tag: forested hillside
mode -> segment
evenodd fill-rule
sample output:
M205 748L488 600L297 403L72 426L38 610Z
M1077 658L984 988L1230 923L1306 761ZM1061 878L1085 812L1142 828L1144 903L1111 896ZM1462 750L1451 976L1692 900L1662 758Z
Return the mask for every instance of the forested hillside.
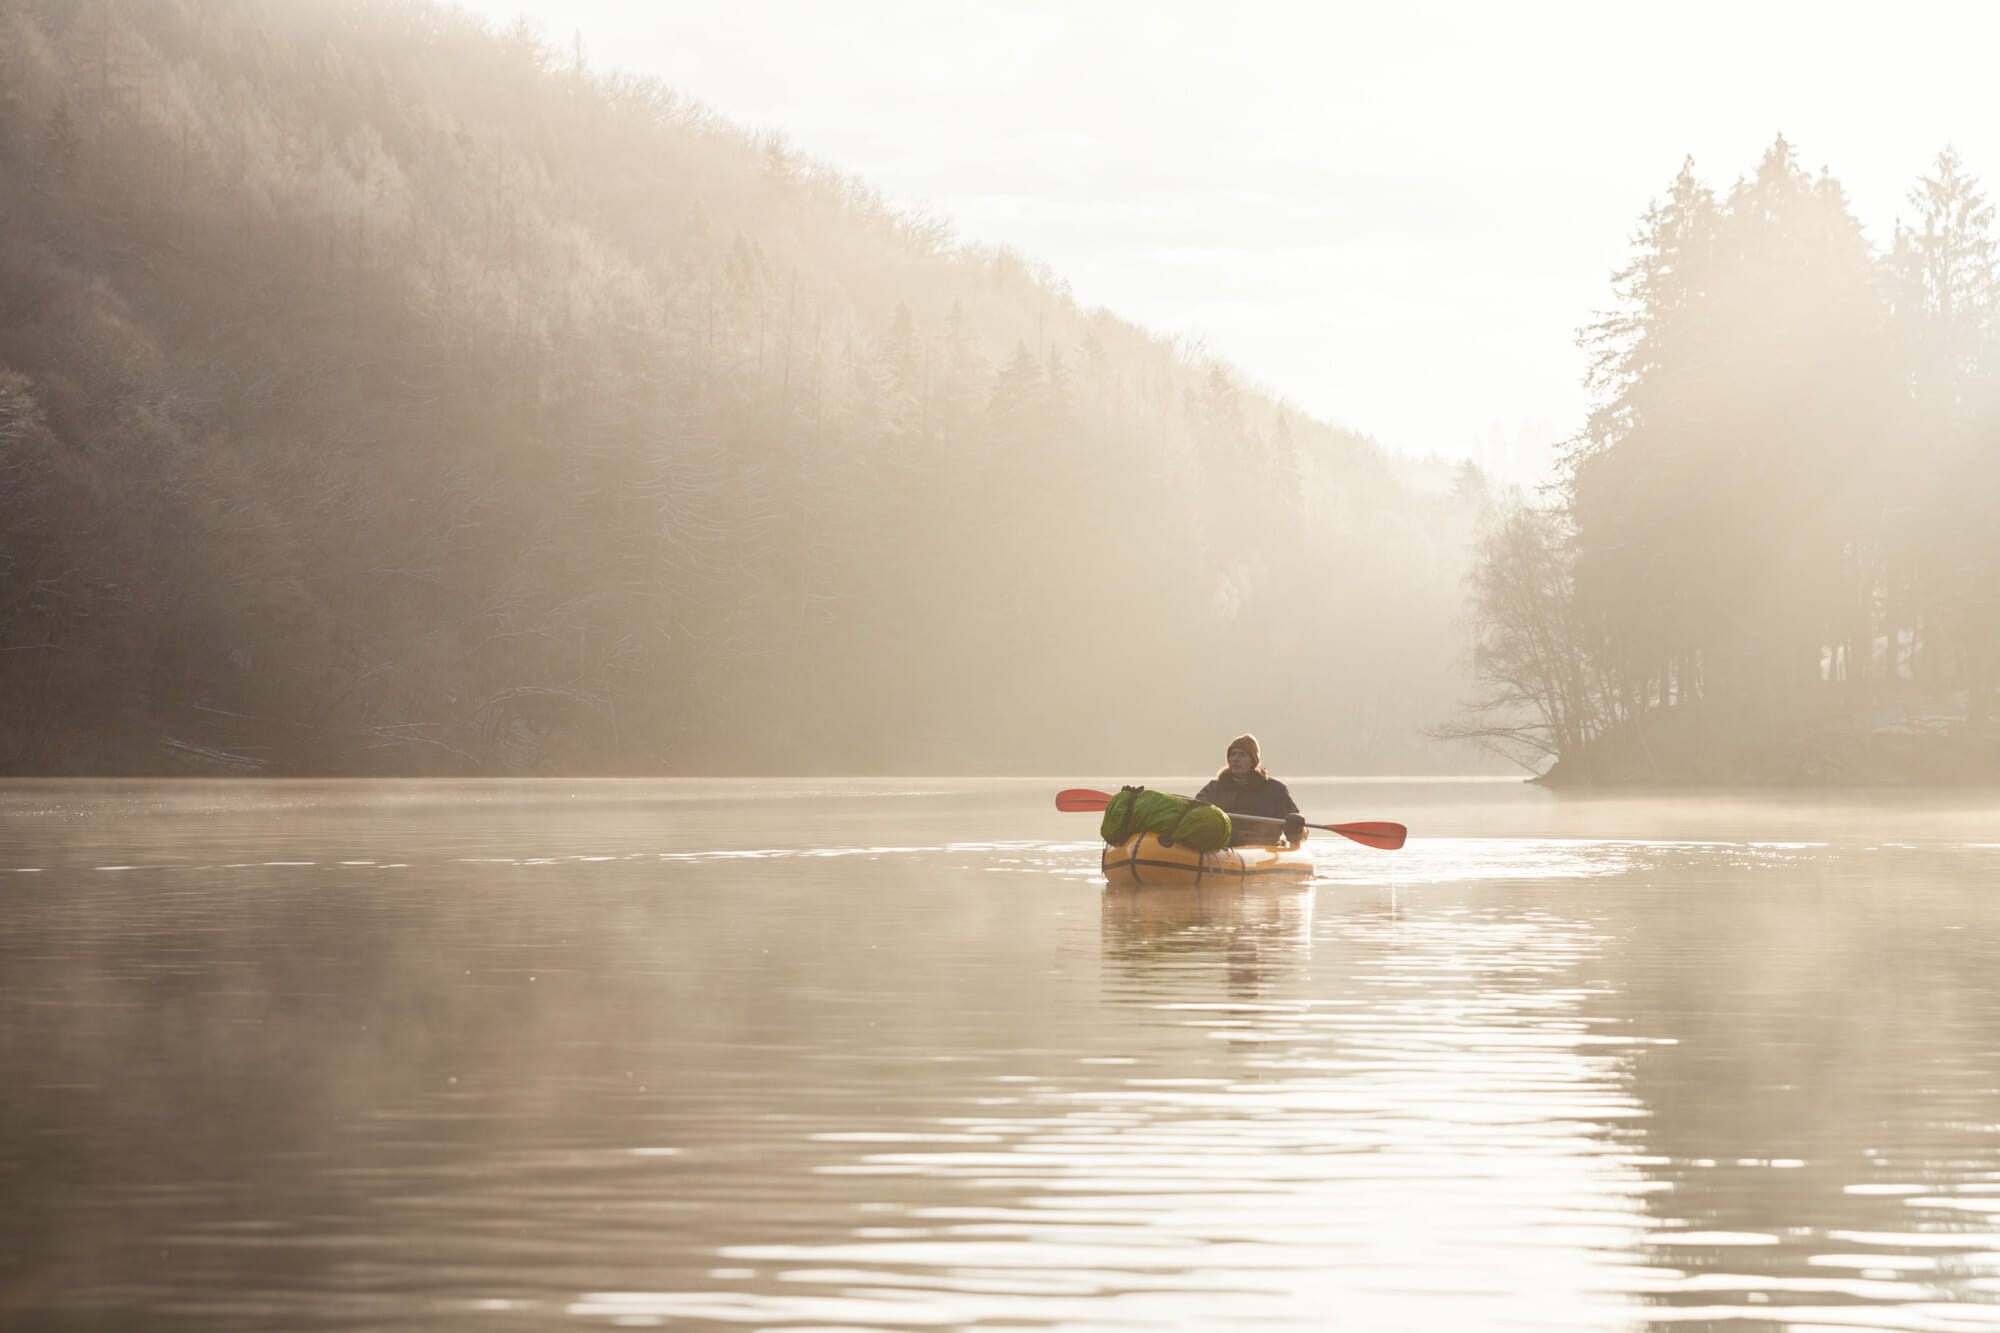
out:
M1412 771L1441 762L1420 737L1454 693L1456 591L1473 498L1418 494L1371 442L1298 415L1211 358L1074 303L1056 276L1008 252L955 245L942 225L889 210L864 186L651 84L595 73L527 31L496 33L454 9L413 0L0 0L0 772L629 773L1200 769L1235 730L1258 726L1285 771Z
M2000 289L1993 211L1977 181L1948 149L1910 193L1911 214L1884 252L1871 249L1834 178L1805 171L1781 138L1752 172L1719 196L1687 166L1646 217L1613 314L1589 332L1598 402L1553 505L1519 509L1492 526L1475 575L1479 671L1490 691L1464 728L1572 780L2000 780L2000 752L1989 725L2000 643Z

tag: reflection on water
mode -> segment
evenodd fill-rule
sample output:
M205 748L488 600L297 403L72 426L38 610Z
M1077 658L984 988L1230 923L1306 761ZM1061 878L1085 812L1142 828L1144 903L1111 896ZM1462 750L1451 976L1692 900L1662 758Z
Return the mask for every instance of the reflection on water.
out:
M10 785L0 800L0 1329L719 1328L2000 1329L2000 970L1995 969L2000 820L1974 800L1805 796L1579 801L1505 784L1293 784L1327 818L1405 818L1415 837L1403 854L1316 840L1317 884L1154 889L1104 886L1090 829L1046 809L1057 783Z
M1102 891L1102 944L1107 973L1118 982L1110 993L1133 997L1182 997L1206 982L1233 1001L1255 1001L1309 955L1314 891L1310 885L1249 883L1146 887L1107 884Z

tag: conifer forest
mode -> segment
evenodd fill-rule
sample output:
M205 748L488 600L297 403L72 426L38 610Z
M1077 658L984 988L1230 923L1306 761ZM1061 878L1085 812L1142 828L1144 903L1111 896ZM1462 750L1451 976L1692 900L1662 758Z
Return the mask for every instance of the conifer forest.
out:
M1808 171L1784 138L1725 189L1687 165L1639 220L1632 258L1581 335L1592 403L1549 487L1523 495L1311 417L1203 348L1078 304L1058 273L1009 249L958 241L946 221L886 204L868 185L652 81L597 70L524 25L502 30L433 0L0 0L0 773L359 775L1198 772L1238 730L1278 734L1286 772L1412 773L1465 768L1481 744L1557 781L1967 780L2000 775L1989 723L2000 657L2000 260L1980 180L1948 147L1914 186L1894 236L1871 242L1830 170Z
M650 82L597 72L527 29L501 31L427 0L0 0L0 698L0 771L15 773L544 774L1200 770L1238 729L1282 727L1291 771L1419 771L1450 762L1422 732L1458 697L1459 587L1480 499L1476 477L1430 485L1371 441L1304 416L1202 350L1076 304L1056 274L1008 250L958 243L941 222L888 207L866 186Z
M1485 694L1451 731L1505 747L1555 779L1579 781L1989 781L2000 777L2000 755L1990 731L2000 638L2000 290L1992 206L1978 181L1948 147L1909 192L1909 212L1881 251L1866 240L1835 177L1806 170L1781 136L1752 171L1718 191L1688 163L1642 219L1631 264L1617 276L1612 310L1584 332L1597 403L1552 493L1491 515L1472 580L1473 665Z

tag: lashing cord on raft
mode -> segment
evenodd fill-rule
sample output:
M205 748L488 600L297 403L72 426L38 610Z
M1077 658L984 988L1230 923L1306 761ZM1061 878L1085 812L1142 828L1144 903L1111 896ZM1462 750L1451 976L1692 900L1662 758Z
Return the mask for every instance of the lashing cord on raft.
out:
M1135 816L1137 797L1145 788L1128 785L1121 788L1121 794L1126 796L1127 802L1118 837L1115 842L1122 843L1130 836L1132 822Z

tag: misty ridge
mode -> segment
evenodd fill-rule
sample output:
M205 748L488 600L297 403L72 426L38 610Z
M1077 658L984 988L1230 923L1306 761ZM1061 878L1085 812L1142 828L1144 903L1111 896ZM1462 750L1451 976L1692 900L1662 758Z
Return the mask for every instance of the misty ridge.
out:
M1462 694L1460 600L1479 489L1423 478L1366 439L1300 415L1212 356L1077 304L1054 274L1006 250L960 245L936 222L889 209L865 186L643 80L598 74L525 28L498 32L442 4L0 0L0 772L406 774L1189 771L1246 726L1279 731L1287 771L1426 771L1465 763L1423 734Z

